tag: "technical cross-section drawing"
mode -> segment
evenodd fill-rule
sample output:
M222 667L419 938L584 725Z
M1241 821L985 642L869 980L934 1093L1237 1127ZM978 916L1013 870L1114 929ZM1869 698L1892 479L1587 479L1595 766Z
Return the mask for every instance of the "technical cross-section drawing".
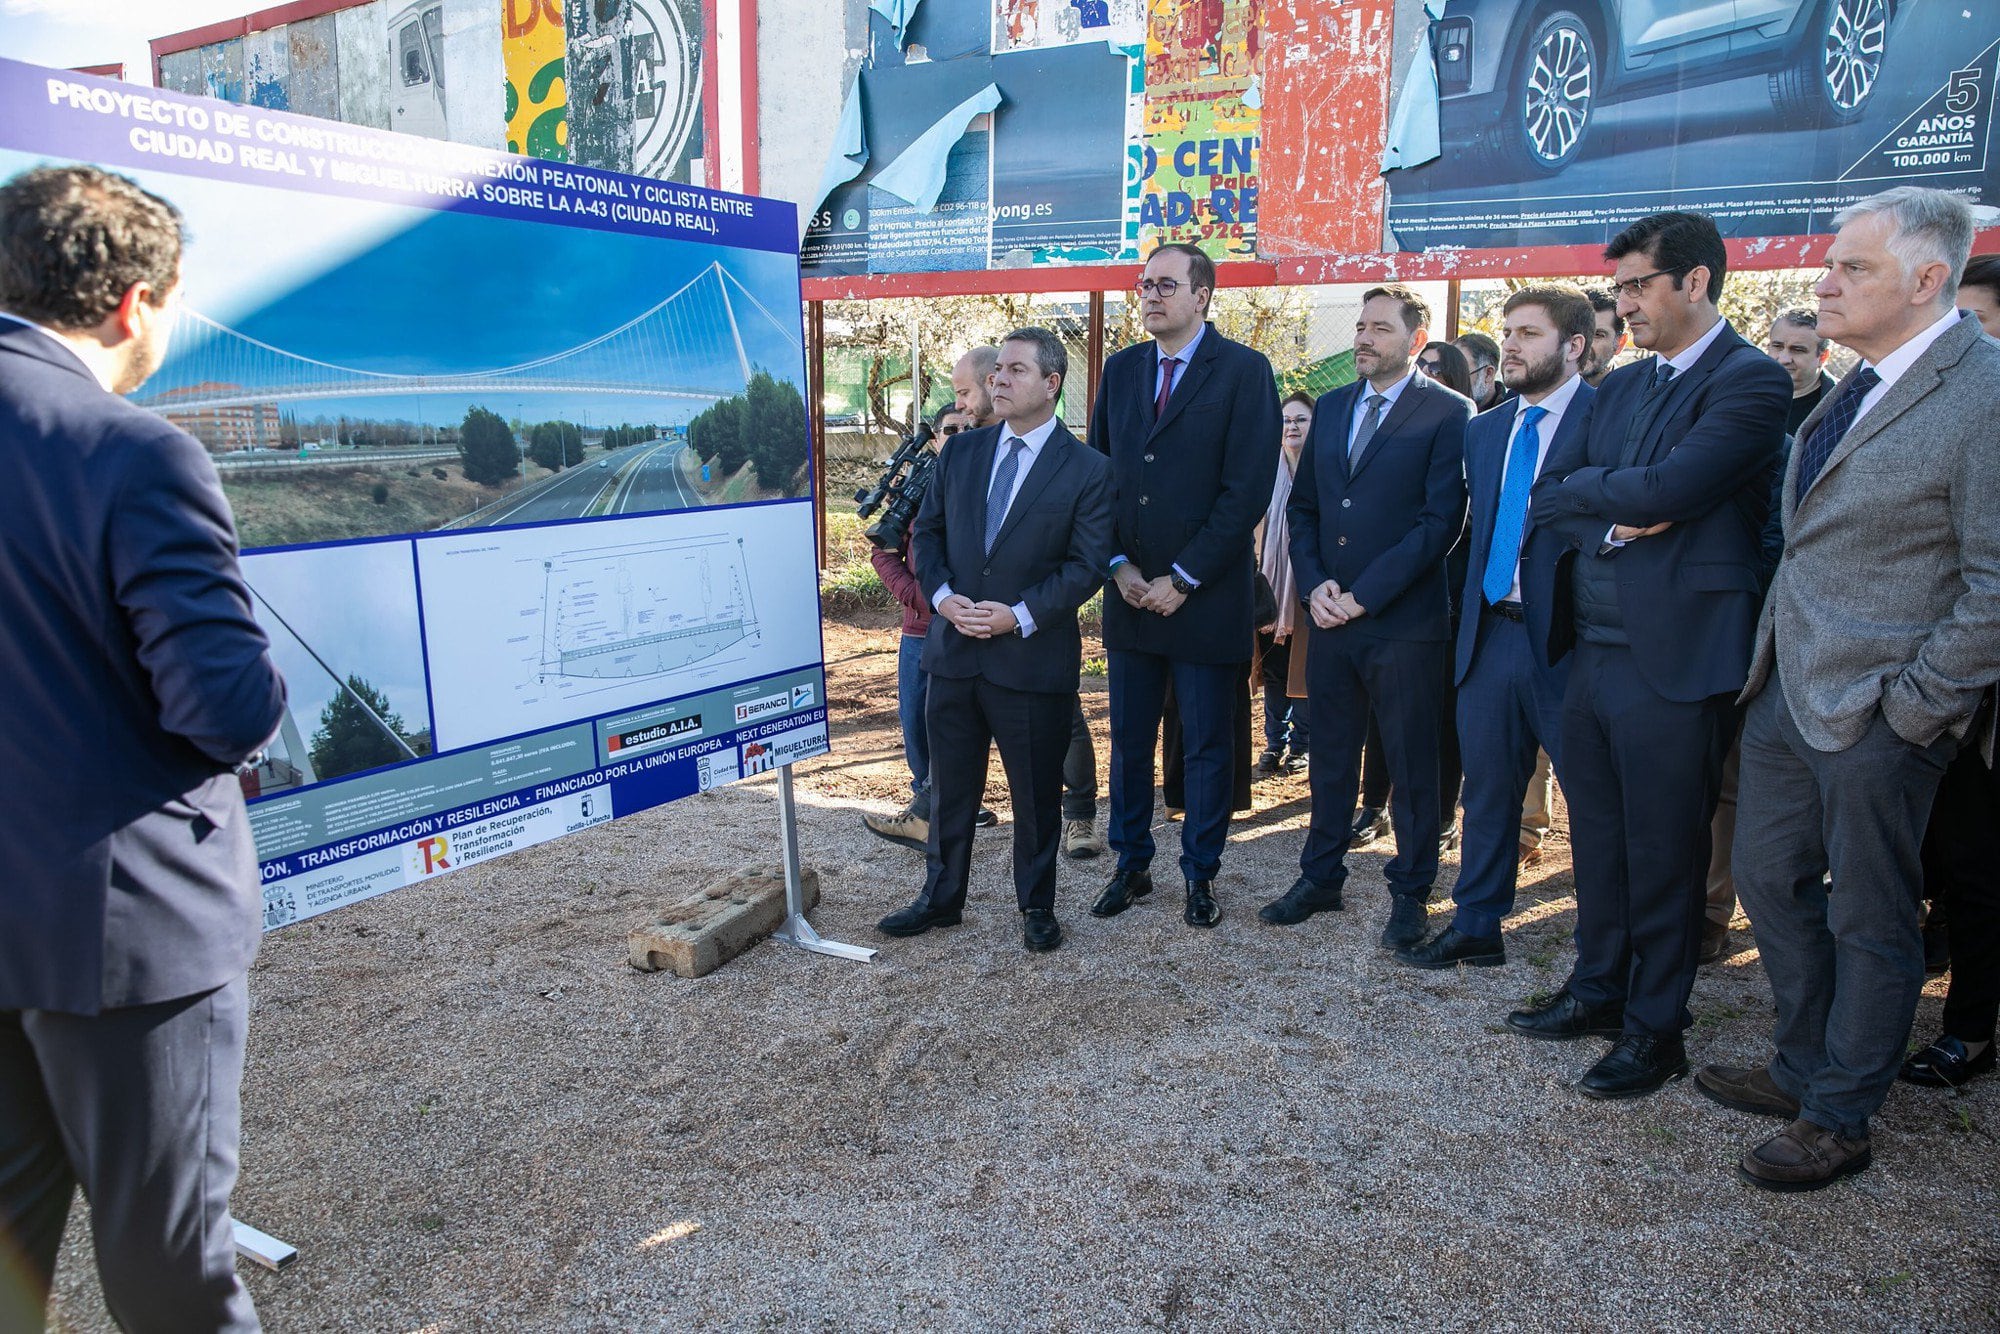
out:
M541 676L629 680L667 675L703 662L760 634L741 538L695 537L552 555L543 561Z

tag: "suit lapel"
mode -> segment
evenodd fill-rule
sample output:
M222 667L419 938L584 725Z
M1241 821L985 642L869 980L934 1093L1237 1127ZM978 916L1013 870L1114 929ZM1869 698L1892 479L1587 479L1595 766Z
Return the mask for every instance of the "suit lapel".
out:
M1966 329L1965 322L1977 317L1961 313L1960 322L1938 337L1871 409L1855 421L1821 467L1805 495L1810 496L1828 474L1859 447L1878 434L1942 383L1939 367L1955 363L1980 332ZM1859 370L1858 364L1831 394L1823 398L1806 424L1802 424L1800 439L1805 439L1808 425L1816 427L1821 416ZM1788 489L1794 482L1788 474ZM1794 460L1801 451L1793 449Z
M1353 415L1362 381L1357 381L1332 392L1324 415L1316 410L1309 447L1318 449L1314 460L1315 472L1324 480L1319 484L1326 485L1330 482L1343 492L1348 484L1347 447L1353 427ZM1322 414L1328 418L1323 428L1321 422Z
M1738 345L1744 342L1725 321L1722 329L1708 349L1687 372L1675 377L1660 400L1651 407L1651 417L1644 424L1635 441L1628 445L1622 463L1627 466L1656 460L1663 439L1662 428L1679 408L1722 363ZM1643 413L1649 410L1643 398L1637 412Z
M1405 385L1365 446L1359 458L1353 461L1347 472L1350 481L1360 475L1379 452L1381 445L1408 420L1422 401L1421 394L1428 391L1421 381L1425 378L1422 372L1417 372Z
M1010 505L1007 514L988 554L998 551L1022 522L1022 517L1064 464L1067 448L1075 442L1066 429L1060 423L1045 442ZM1003 425L1002 436L1007 433Z
M1205 327L1193 356L1175 384L1164 412L1153 422L1148 439L1172 423L1211 373L1213 360L1219 351L1218 335L1211 323ZM1158 346L1156 341L1153 357L1146 359L1153 372L1152 393L1148 400L1156 399L1159 373Z

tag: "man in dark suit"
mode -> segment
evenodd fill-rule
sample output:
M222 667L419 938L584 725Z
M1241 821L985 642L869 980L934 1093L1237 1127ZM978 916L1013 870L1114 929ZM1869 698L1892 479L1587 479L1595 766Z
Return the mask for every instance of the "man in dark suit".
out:
M1470 502L1470 547L1455 654L1459 742L1465 776L1463 849L1452 923L1429 941L1397 951L1398 961L1424 969L1505 963L1501 924L1514 905L1522 804L1541 749L1547 751L1558 778L1562 776L1561 719L1568 661L1551 664L1545 652L1554 603L1558 539L1528 520L1529 491L1549 456L1587 429L1594 392L1580 377L1593 327L1593 305L1584 291L1568 283L1518 289L1506 302L1502 355L1507 381L1518 397L1474 419L1467 431L1465 470Z
M1045 329L1029 326L1004 339L989 383L1001 424L956 435L944 448L912 535L917 572L935 610L921 660L930 678L926 710L931 753L932 809L924 889L912 904L881 919L882 932L904 937L961 922L974 826L984 788L990 747L997 742L1015 813L1014 878L1027 949L1053 951L1062 938L1054 907L1063 766L1082 661L1077 611L1094 591L1106 558L1109 535L1108 469L1103 459L1077 442L1053 413L1068 364L1061 340Z
M1774 1191L1814 1190L1869 1166L1869 1125L1900 1069L1925 974L1920 928L1921 846L1939 782L1963 742L1991 747L1972 727L2000 662L2000 459L1993 445L1993 406L2000 398L2000 348L1953 301L1975 232L1971 208L1947 191L1900 186L1844 210L1818 286L1818 329L1862 358L1801 429L1782 490L1784 550L1756 631L1746 698L1734 871L1775 999L1774 1057L1762 1068L1703 1067L1697 1087L1723 1105L1789 1122L1738 1160L1741 1180Z
M205 449L188 434L122 400L160 365L180 272L181 220L170 205L95 167L30 170L0 188L0 624L0 802L13 816L0 840L0 1250L26 1290L0 1278L0 1328L38 1328L74 1189L85 1192L106 1304L125 1328L256 1329L256 1312L235 1274L228 1199L236 1174L248 967L261 937L257 860L235 766L246 764L278 730L285 695L238 569L232 517Z
M1266 357L1223 336L1205 319L1216 281L1213 261L1194 246L1168 243L1148 258L1138 290L1143 319L1154 340L1122 350L1106 361L1092 415L1089 444L1111 459L1113 533L1102 623L1110 686L1111 786L1110 843L1118 858L1116 872L1090 911L1100 917L1116 916L1152 889L1154 757L1169 679L1182 725L1185 800L1180 866L1186 883L1185 922L1210 928L1221 916L1213 891L1230 818L1237 695L1254 649L1254 531L1271 497L1280 445L1280 412L1274 377Z
M1618 1039L1578 1084L1595 1099L1641 1096L1687 1073L1683 1040L1700 936L1712 814L1737 693L1745 677L1762 584L1760 543L1791 390L1789 376L1723 321L1716 307L1727 256L1715 225L1702 214L1662 213L1635 222L1608 246L1620 308L1637 343L1656 355L1610 373L1592 402L1589 428L1551 455L1533 492L1532 516L1566 545L1556 583L1560 605L1551 628L1551 657L1574 644L1561 738L1576 868L1578 960L1567 984L1549 1003L1509 1015L1509 1024L1527 1036L1568 1039L1596 1033Z
M1340 905L1370 709L1379 725L1389 776L1397 851L1384 872L1393 897L1381 944L1390 949L1417 943L1424 935L1425 909L1440 858L1439 735L1450 627L1445 557L1464 527L1463 450L1471 402L1416 369L1412 360L1427 341L1428 307L1412 289L1393 284L1366 291L1353 345L1358 381L1320 397L1287 508L1296 587L1310 617L1307 664L1312 815L1296 883L1258 914L1268 924L1293 925Z

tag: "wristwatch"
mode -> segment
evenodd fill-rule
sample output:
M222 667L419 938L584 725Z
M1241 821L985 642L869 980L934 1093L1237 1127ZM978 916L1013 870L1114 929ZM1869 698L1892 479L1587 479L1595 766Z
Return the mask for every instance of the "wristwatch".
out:
M1196 585L1189 583L1178 570L1170 571L1170 580L1172 588L1183 597L1187 597L1195 591Z

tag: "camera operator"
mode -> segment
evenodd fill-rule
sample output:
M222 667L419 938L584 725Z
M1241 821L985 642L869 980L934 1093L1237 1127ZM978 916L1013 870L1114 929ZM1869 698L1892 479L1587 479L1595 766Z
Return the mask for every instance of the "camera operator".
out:
M877 545L870 555L871 565L903 609L898 657L898 713L906 761L911 775L912 799L905 809L893 815L863 814L863 823L869 831L890 842L921 851L926 847L930 820L929 749L924 717L928 678L919 665L919 657L933 614L911 567L909 540L911 514L904 517L900 536L890 545ZM933 456L943 440L973 427L971 415L951 405L936 413L932 425L938 446L925 445L924 454ZM976 822L983 827L998 823L992 812L981 807Z

